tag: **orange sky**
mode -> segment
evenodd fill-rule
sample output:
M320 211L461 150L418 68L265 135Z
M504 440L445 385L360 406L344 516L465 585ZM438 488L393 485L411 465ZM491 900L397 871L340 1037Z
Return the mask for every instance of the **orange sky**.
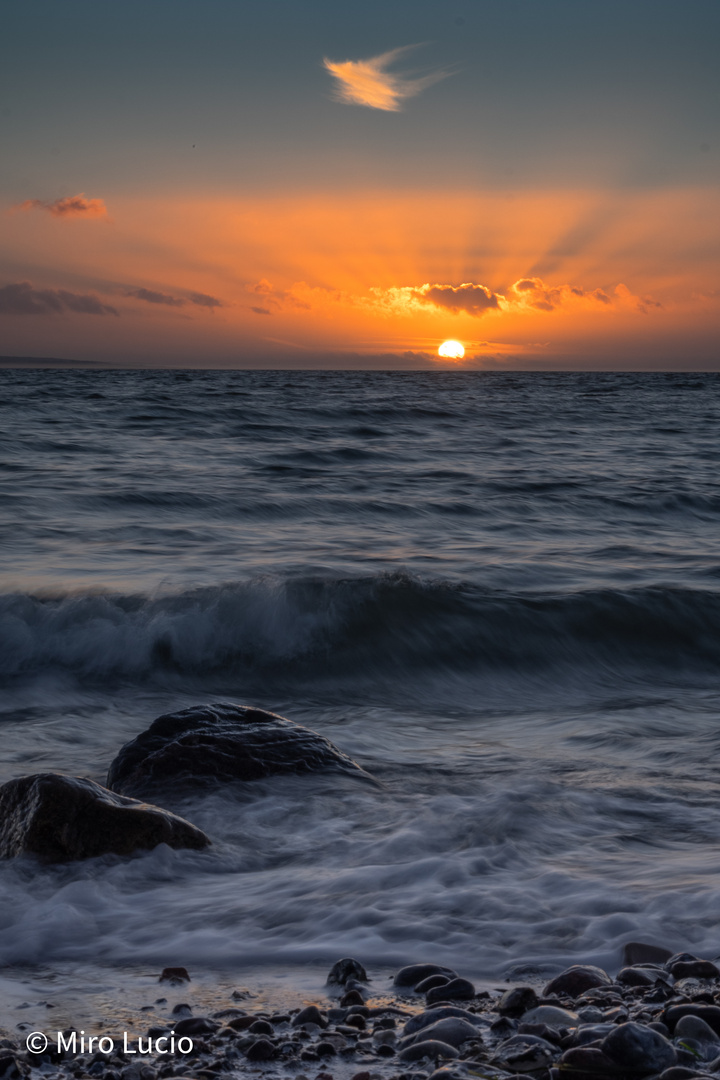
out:
M5 251L16 280L30 282L34 290L61 289L78 296L93 296L117 313L98 317L75 311L5 318L3 351L118 361L123 353L132 362L193 362L202 348L221 363L271 359L281 353L434 354L444 337L459 338L466 346L465 364L565 362L582 353L592 358L616 349L641 365L670 339L692 340L702 361L711 357L718 323L720 228L714 189L683 188L651 192L565 191L343 191L289 196L108 198L106 216L99 210L95 191L76 212L53 212L53 206L7 207L4 215Z

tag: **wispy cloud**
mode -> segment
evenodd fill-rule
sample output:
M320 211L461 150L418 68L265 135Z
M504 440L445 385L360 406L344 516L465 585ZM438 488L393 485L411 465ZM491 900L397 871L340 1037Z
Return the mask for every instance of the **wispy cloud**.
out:
M30 282L19 282L0 287L0 315L36 315L74 313L94 315L119 315L118 311L113 307L103 303L95 296L88 294L77 294L65 290L45 289L35 289Z
M397 48L366 60L348 60L341 62L324 59L323 65L337 81L335 98L344 103L364 106L387 111L399 111L404 101L415 96L427 87L443 79L450 73L446 71L437 71L421 76L415 76L390 73L387 69L403 55L418 46L411 45Z
M50 202L37 199L26 200L12 208L18 211L28 211L36 209L43 210L57 217L74 217L81 216L85 217L108 218L107 209L103 199L88 199L83 192L78 195L63 197Z
M137 299L151 304L172 307L183 307L190 303L211 310L215 308L224 306L221 300L209 295L195 292L189 294L187 299L160 292L142 287L136 287L125 291L124 295L129 298Z

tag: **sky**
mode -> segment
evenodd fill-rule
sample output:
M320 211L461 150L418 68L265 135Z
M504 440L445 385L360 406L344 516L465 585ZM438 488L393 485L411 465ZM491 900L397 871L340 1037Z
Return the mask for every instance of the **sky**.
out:
M76 0L6 0L0 47L0 355L127 367L646 369L720 369L720 4L714 0L365 0L361 4L322 0L152 0L99 3ZM463 343L461 360L437 356L446 338Z

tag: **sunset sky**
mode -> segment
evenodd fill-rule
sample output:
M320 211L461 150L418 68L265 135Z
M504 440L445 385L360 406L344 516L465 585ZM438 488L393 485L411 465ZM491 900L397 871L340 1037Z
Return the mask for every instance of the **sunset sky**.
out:
M0 355L57 358L118 366L426 368L457 365L436 355L447 337L464 343L466 367L720 369L720 64L720 3L709 0L366 0L361 4L290 0L154 0L94 3L77 0L12 0L4 7L0 54L0 226Z

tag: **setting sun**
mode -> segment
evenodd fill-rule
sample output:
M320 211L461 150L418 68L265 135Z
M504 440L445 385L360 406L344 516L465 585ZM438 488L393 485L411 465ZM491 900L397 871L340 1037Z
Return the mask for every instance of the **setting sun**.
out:
M459 341L453 340L445 340L440 346L438 350L438 355L442 357L454 359L463 359L465 352L464 346Z

